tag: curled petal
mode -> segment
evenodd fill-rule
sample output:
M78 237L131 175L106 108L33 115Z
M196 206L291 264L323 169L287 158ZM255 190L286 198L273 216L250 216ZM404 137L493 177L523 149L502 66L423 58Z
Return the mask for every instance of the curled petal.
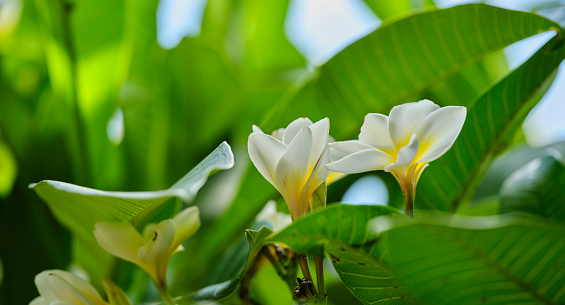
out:
M435 111L422 120L415 131L420 141L420 146L417 159L417 162L430 162L438 158L450 149L458 136L463 126L466 116L466 108L457 106L447 106Z
M302 128L302 127L309 126L313 124L311 120L307 118L298 118L289 124L287 128L285 130L283 136L283 143L286 145L290 145L295 136L299 133Z
M158 272L164 272L164 270L158 270L158 266L163 262L168 260L168 251L173 241L175 233L175 224L172 219L168 219L160 222L155 228L153 237L144 245L138 249L138 257L149 265L151 269L149 273L152 274L158 274Z
M350 174L376 170L382 170L386 166L394 162L392 157L379 149L373 148L360 151L350 154L335 162L330 163L326 167L330 170L336 172L346 173Z
M253 133L249 136L248 145L248 153L253 163L258 170L271 184L275 185L275 171L278 161L284 153L287 148L287 146L278 140L268 135L260 133Z
M365 120L361 128L361 131L359 135L359 140L365 143L380 149L382 148L390 150L394 149L393 148L392 142L388 128L389 120L387 116L381 114L375 113L370 113L365 116Z
M308 177L309 165L312 143L312 133L309 127L302 127L299 133L294 137L287 150L278 162L275 174L276 187L283 196L289 207L292 217L298 217L298 206L297 208L298 197Z
M405 168L405 172L407 171L410 165L415 158L418 152L419 144L418 136L414 134L411 138L409 144L406 146L401 148L398 153L396 161L392 164L383 169L388 172L393 171L398 168Z
M389 116L388 128L394 147L397 151L409 144L411 137L419 123L428 115L439 108L439 106L428 100L422 100L415 103L408 103L393 107Z
M111 222L99 222L95 224L94 234L100 246L105 250L111 254L122 259L129 261L144 267L144 264L137 255L139 248L144 245L144 240L131 224L127 223Z
M199 213L199 208L195 206L190 207L185 209L174 217L173 220L175 224L175 229L174 238L169 251L171 253L177 249L182 243L193 235L199 228L201 224Z
M419 139L418 137L415 133L411 138L408 145L404 147L403 147L398 151L397 158L395 164L399 166L407 165L411 163L414 159L418 151L419 146Z
M325 118L309 126L312 132L312 147L310 157L310 164L315 164L319 160L321 155L323 151L326 147L328 142L329 128L330 128L329 119Z

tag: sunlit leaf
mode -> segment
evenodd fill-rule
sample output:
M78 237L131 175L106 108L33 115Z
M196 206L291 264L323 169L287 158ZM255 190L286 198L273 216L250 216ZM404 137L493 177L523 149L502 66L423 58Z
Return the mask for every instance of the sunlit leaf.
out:
M406 14L412 10L422 9L427 7L432 8L435 6L432 0L419 1L405 0L389 1L369 0L365 0L365 2L373 11L380 19L385 19L403 14Z
M328 116L332 123L332 135L339 139L356 133L365 115L370 112L388 113L391 107L400 103L413 102L419 95L451 75L478 61L488 55L513 43L541 32L560 28L556 23L534 14L508 10L480 4L472 4L437 10L433 10L417 14L386 24L349 46L332 58L317 71L318 77L309 83L291 100L277 105L261 127L268 130L281 126L299 116L307 116L314 120ZM457 100L449 103L457 105Z

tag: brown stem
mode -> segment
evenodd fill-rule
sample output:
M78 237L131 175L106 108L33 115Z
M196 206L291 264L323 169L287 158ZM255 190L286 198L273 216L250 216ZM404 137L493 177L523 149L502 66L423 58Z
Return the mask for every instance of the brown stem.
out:
M311 275L308 263L308 259L306 255L300 254L297 257L298 263L301 269L305 279L313 283L313 279ZM313 288L313 294L317 295L317 291L315 287L311 287Z
M412 218L414 218L414 206L415 192L415 188L410 186L408 186L404 188L404 192L403 192L405 204L404 209L405 207L405 214Z
M324 278L323 258L315 257L315 267L317 278L317 283L318 289L320 292L319 296L319 300L322 302L327 299Z

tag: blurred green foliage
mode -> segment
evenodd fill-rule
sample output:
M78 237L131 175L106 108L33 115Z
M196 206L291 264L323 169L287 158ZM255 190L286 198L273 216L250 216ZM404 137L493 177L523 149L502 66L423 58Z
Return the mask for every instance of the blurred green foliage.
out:
M465 105L469 110L466 126L451 151L425 171L418 189L417 208L448 211L471 215L491 215L535 205L544 206L550 198L562 198L562 191L524 201L505 178L527 161L503 162L517 155L505 154L490 167L492 161L514 143L514 136L525 116L545 93L565 55L562 29L554 22L531 13L510 11L484 5L468 5L437 11L432 1L364 1L383 22L377 30L356 41L319 67L312 67L287 39L284 28L289 1L208 0L200 35L184 39L169 51L157 44L157 0L74 0L13 0L0 3L0 12L15 16L0 22L0 231L0 258L3 268L3 280L0 284L0 304L25 304L38 295L32 278L43 269L79 267L84 250L75 228L68 224L49 200L51 211L27 185L49 179L110 191L156 191L173 185L223 141L229 141L235 156L235 167L211 177L193 202L203 210L202 228L171 263L171 290L174 295L187 295L204 287L226 281L233 284L221 297L231 294L245 272L249 250L244 233L246 228L260 229L254 219L269 199L277 199L276 192L249 163L245 144L253 123L268 132L304 115L316 120L328 116L333 124L330 133L340 141L356 136L364 115L370 112L386 113L397 104L428 98L440 105ZM369 270L395 276L405 287L388 296L391 305L412 302L412 296L433 305L442 286L455 290L459 286L435 282L420 291L415 282L441 276L447 270L431 263L430 273L411 270L409 257L402 256L395 260L379 255L386 243L370 243L347 230L341 236L327 230L307 240L286 242L309 253L322 242L335 245L328 254L347 248L353 267L332 260L339 274L328 275L331 303L340 304L357 302L345 287L364 304L385 297L367 292L375 282L354 280ZM402 224L382 236L413 236L418 232L431 243L422 249L431 253L444 236L501 233L488 239L491 244L513 227L485 227L476 232L439 219L437 223ZM155 300L156 292L148 288L148 279L131 264L114 259L112 271L104 270L137 302ZM559 33L515 71L509 71L501 48L550 29ZM266 304L288 304L289 293L272 269L266 267L252 281L250 296ZM360 235L372 217L393 213L392 209L368 208L370 212L338 205L286 230L304 231L305 223L324 230L319 220L343 209L343 225L351 225L354 218ZM561 186L543 182L562 178L562 165L546 158L541 161L550 171L541 173L539 185L556 190ZM522 223L513 225L527 234L548 234L561 244L560 229ZM328 187L328 202L337 202L355 178L350 176ZM391 206L401 205L401 191L391 175L379 173L389 189ZM150 215L156 219L174 213L182 204L173 200L165 202L162 215ZM474 262L481 260L473 250L449 249ZM392 245L404 253L412 251L408 237ZM522 147L524 161L536 158L540 151ZM526 258L539 258L548 246L543 244ZM560 300L559 292L550 291L540 298ZM356 261L374 268L354 271ZM504 264L526 280L531 276ZM223 302L239 304L235 293ZM460 297L470 302L477 299L477 293ZM501 207L498 191L505 184ZM561 263L551 257L549 267ZM507 246L508 252L524 243ZM537 194L538 188L522 190ZM540 283L537 278L525 286Z

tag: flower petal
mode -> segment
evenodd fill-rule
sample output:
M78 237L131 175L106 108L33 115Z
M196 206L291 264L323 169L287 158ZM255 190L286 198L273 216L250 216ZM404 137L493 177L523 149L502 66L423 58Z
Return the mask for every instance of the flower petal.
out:
M389 118L388 128L394 147L397 151L406 146L409 142L413 133L418 125L426 116L439 108L439 106L428 100L423 100L413 103L408 103L393 107L390 113Z
M35 279L36 286L40 294L48 304L57 301L65 301L74 304L99 305L102 302L101 297L97 291L85 280L69 272L58 270L47 270L38 274Z
M310 197L323 182L325 182L330 173L329 169L327 169L326 164L330 162L331 160L330 152L328 143L326 143L324 148L311 173L301 192L301 202L307 203ZM304 213L307 211L307 205L303 206L305 207L300 207Z
M329 130L330 126L329 119L325 118L309 126L312 132L312 147L310 155L310 165L315 164L320 157L323 151L326 147L328 142Z
M359 135L359 140L374 147L382 149L382 148L391 150L393 146L388 129L389 119L387 116L381 114L375 113L370 113L365 116L365 120L361 128L361 131Z
M144 244L143 238L141 236L132 225L128 223L112 222L99 222L95 224L94 234L100 246L109 253L117 257L137 264L143 267L141 262L137 254L139 250Z
M286 145L269 135L258 133L253 133L249 136L248 143L248 153L253 163L258 170L271 184L275 185L275 171L278 161L287 149Z
M417 158L417 162L430 162L440 157L452 147L462 128L466 117L466 108L457 106L447 106L435 111L426 117L418 126L415 131L420 141L420 146Z
M199 228L201 224L199 213L199 208L195 206L190 207L185 209L176 215L173 219L175 225L175 229L174 238L169 251L175 251L178 247L180 245L194 234Z
M392 164L385 167L384 170L387 172L394 171L395 169L402 168L401 170L406 174L408 170L410 165L415 158L418 152L419 145L419 141L418 137L415 133L411 138L409 144L399 150L397 156L396 161Z
M171 219L167 219L162 221L156 226L155 226L153 238L140 248L137 254L141 260L147 262L151 265L154 266L160 263L166 256L174 238L175 232L175 222Z
M343 152L332 147L330 147L330 162L334 162L339 160L348 155L348 153Z
M103 286L110 305L132 305L132 304L123 290L109 279L107 278L103 278L102 281Z
M272 136L278 140L282 142L283 141L283 137L285 130L285 128L280 128L276 130L275 130L271 133L271 137Z
M329 144L331 148L340 152L347 154L355 153L356 152L367 149L374 149L375 147L358 140L350 140L346 141L341 141Z
M352 174L376 170L382 170L386 166L394 162L392 157L379 149L374 148L363 150L350 154L339 160L326 165L329 170L336 172Z
M298 217L298 198L306 181L309 168L309 163L312 144L312 133L309 127L302 127L301 131L294 137L287 150L278 162L275 174L275 180L277 188L284 198L293 217Z
M298 118L289 124L285 130L283 136L283 140L282 142L287 145L291 145L290 144L295 136L300 132L301 128L305 126L309 126L313 124L311 120L307 118Z
M258 126L254 125L253 124L252 129L254 133L259 133L264 134L264 133Z
M29 305L50 305L43 297L39 296L40 297L37 297L30 302Z

